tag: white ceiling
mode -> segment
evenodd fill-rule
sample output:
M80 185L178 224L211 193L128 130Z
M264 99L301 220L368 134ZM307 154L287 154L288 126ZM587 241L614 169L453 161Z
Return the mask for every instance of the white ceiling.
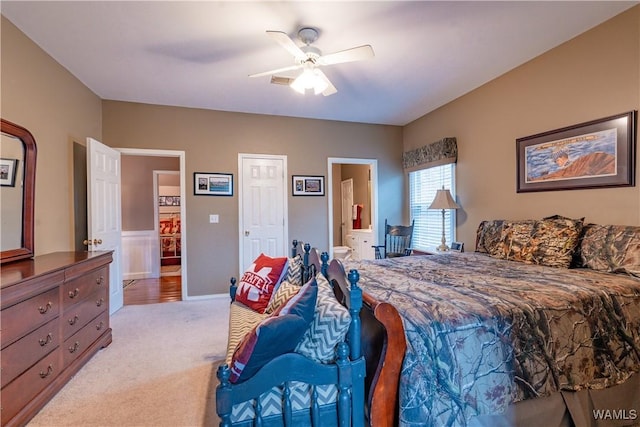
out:
M428 1L296 1L292 2L254 1L2 1L0 7L3 15L100 97L104 99L229 111L381 124L404 125L635 5L639 1L500 1L496 2ZM331 96L300 95L286 86L271 84L269 76L249 79L247 75L294 64L292 56L267 36L265 30L284 31L293 37L302 26L317 27L321 34L315 45L325 54L369 43L375 51L375 58L364 61L333 65L322 69L339 91Z

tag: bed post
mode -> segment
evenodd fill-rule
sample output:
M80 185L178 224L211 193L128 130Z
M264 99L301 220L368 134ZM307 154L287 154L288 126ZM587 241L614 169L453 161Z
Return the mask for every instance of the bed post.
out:
M297 255L297 251L298 243L299 243L297 239L294 239L292 242L291 256L292 258L296 256Z
M230 368L225 364L223 364L218 367L217 376L219 383L216 390L216 411L221 420L219 426L222 427L231 427L231 422L232 405L231 400L231 385L229 381L230 375Z
M235 297L237 289L237 283L236 285L237 280L235 277L231 277L230 280L230 286L229 291L231 299L231 301L232 303L235 299Z
M321 261L321 271L324 277L327 277L328 264L329 256L327 252L322 252L321 257L320 255Z
M303 275L302 273L303 284L307 282L311 277L311 267L309 264L309 256L311 248L310 244L305 242L304 246L303 263Z
M351 285L349 310L351 315L351 325L349 329L349 343L351 350L351 359L355 360L361 357L361 348L360 344L361 336L361 326L359 314L362 307L362 291L357 284L359 278L359 274L357 270L353 269L349 271L348 279Z
M358 286L359 274L357 270L353 269L349 272L348 279L350 283L349 299L348 304L351 317L351 322L348 333L348 338L350 353L350 358L352 362L352 427L360 427L364 425L365 414L364 409L365 396L364 389L364 380L366 373L365 359L362 355L361 344L361 330L360 313L363 303L362 289Z

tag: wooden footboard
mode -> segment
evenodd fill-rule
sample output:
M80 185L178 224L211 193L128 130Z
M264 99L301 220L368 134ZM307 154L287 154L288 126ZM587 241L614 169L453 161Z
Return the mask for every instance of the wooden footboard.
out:
M365 391L367 398L366 404L370 426L375 427L390 427L398 425L398 386L401 367L406 347L406 343L403 325L397 310L389 303L380 301L363 291L363 308L360 313L362 351L366 361ZM334 289L339 299L345 296L340 294L339 288L348 286L347 276L340 260L333 259L329 265L327 271L327 277L334 285Z

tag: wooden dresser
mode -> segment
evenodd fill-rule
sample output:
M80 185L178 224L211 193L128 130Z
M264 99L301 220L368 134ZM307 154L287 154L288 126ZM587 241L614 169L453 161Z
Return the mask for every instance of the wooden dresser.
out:
M1 426L25 425L97 351L111 343L112 338L109 322L109 264L112 260L112 252L57 252L3 265L0 270L1 380Z

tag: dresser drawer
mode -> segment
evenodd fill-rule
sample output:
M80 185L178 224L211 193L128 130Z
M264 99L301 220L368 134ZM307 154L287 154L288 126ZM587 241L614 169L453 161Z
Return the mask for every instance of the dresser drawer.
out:
M62 287L63 311L90 296L97 289L105 289L108 285L108 269L105 267L87 273L86 275L82 276L65 283Z
M2 350L1 365L1 386L3 387L43 357L55 349L59 346L59 319L57 318L44 325Z
M24 407L25 403L31 401L35 396L55 379L60 371L60 367L59 348L51 353L2 389L0 394L1 404L1 424L6 425L8 421L12 418Z
M109 327L109 315L108 310L105 310L97 317L91 320L85 327L69 338L65 340L61 350L63 353L63 366L65 368L86 350L90 347L93 342L97 340Z
M93 319L106 309L107 304L106 300L107 296L107 291L105 287L97 290L86 299L68 308L61 317L63 333L63 339L65 340L85 326L91 319Z
M58 316L59 312L59 288L55 288L35 296L5 309L0 312L0 322L2 326L2 330L0 339L2 349L31 331Z

